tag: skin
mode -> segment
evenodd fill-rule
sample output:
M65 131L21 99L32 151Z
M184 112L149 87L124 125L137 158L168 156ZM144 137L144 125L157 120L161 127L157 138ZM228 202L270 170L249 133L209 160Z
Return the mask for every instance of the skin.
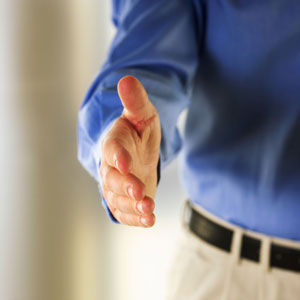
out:
M155 222L154 207L154 199L156 191L157 181L157 167L159 156L161 137L161 130L159 116L155 108L148 98L148 96L142 84L133 76L125 76L118 82L118 93L124 109L120 118L116 120L111 128L102 141L101 148L101 161L100 172L102 188L104 196L111 211L114 216L120 223L132 226L149 227L153 226Z

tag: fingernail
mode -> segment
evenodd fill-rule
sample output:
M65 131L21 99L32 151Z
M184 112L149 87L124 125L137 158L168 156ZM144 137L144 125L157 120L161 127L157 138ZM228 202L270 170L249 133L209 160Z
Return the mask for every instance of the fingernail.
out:
M115 159L115 165L116 169L120 171L119 164L118 165L118 161L119 160Z
M144 214L143 206L141 201L140 200L137 204L137 208L140 213Z
M145 217L141 217L140 222L141 220L141 222L144 226L148 227L152 226L152 222L147 218Z
M133 193L133 189L131 185L130 185L127 190L129 196L133 199L134 199Z
M111 194L113 194L109 191L107 194L107 199L106 199L109 204L112 205L111 198Z
M142 217L141 218L140 220L141 222L144 226L149 226L149 225L146 218Z

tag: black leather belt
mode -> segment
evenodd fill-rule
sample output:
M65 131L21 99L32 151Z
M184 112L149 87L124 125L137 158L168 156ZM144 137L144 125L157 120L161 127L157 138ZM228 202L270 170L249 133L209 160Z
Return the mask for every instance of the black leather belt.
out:
M230 252L233 238L233 231L218 224L209 219L197 211L187 202L185 223L192 232L206 242L225 251ZM270 267L275 267L292 271L300 272L300 250L295 248L288 247L271 243L270 248ZM246 259L256 262L260 262L260 255L261 241L245 234L242 237L242 241L240 257Z

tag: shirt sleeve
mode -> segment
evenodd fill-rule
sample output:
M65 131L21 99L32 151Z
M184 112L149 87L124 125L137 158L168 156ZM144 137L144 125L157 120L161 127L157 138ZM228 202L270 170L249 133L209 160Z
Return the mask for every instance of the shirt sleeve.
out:
M181 140L176 126L178 117L181 111L189 105L189 94L198 62L198 48L199 34L197 30L197 18L191 0L113 0L113 21L117 30L115 37L111 45L106 61L87 94L80 109L78 123L78 158L91 175L100 183L100 178L98 170L101 158L100 147L101 136L112 122L121 115L123 109L117 93L117 83L124 75L132 75L138 78L144 86L148 94L149 98L156 108L160 116L162 132L162 137L160 158L162 167L169 163L181 149Z

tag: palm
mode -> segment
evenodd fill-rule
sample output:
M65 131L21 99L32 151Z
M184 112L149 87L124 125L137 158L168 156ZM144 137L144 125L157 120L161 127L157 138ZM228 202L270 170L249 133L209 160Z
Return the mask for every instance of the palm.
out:
M124 118L119 119L123 124L124 128L126 128L127 134L130 141L129 145L127 149L133 159L132 160L132 166L131 173L140 179L146 186L146 194L154 199L157 182L157 163L159 158L160 138L160 123L158 117L154 117L146 124L140 125L136 127L131 121Z

